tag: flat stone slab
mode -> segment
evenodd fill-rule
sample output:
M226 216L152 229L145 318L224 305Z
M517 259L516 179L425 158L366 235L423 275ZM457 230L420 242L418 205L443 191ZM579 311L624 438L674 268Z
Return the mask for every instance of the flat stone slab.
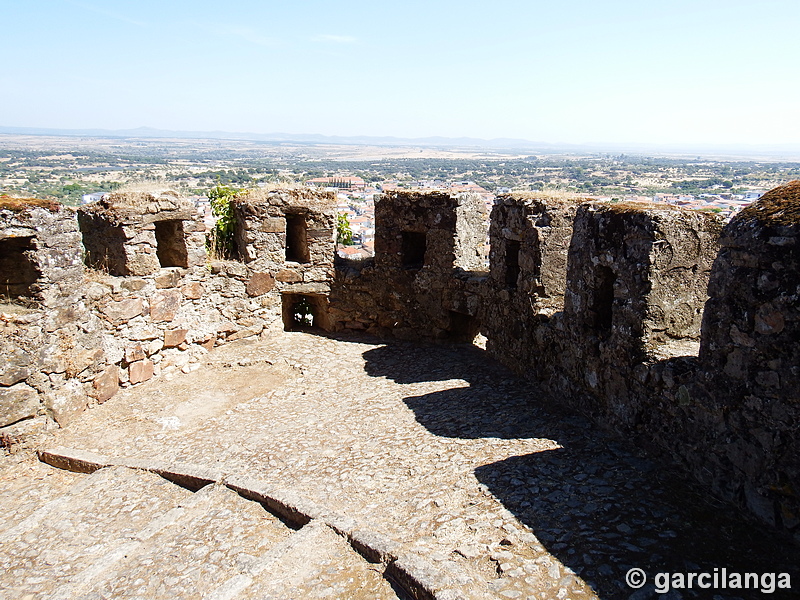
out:
M150 523L190 496L191 492L174 485L154 474L137 472L123 467L109 467L79 484L71 493L46 505L13 528L5 531L0 538L0 588L19 598L32 594L46 596L68 583L125 540L135 540Z

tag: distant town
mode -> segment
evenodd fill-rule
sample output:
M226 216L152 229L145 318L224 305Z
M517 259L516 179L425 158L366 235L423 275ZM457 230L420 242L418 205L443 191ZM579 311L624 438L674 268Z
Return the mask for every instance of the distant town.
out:
M374 253L374 203L376 194L397 189L415 189L478 193L490 209L498 193L542 191L573 193L586 198L616 202L653 202L718 213L728 218L774 187L800 177L800 163L741 158L644 156L602 154L584 155L529 155L495 149L334 145L220 140L62 137L0 134L0 194L53 199L72 205L95 201L111 190L140 183L164 184L190 197L209 224L214 222L206 192L218 184L236 189L284 184L312 186L336 191L339 212L347 216L353 235L353 244L339 248L340 257L363 258Z

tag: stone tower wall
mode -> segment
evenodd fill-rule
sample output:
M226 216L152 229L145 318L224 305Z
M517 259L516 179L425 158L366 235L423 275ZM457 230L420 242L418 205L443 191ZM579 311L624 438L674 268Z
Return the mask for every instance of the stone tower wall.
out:
M722 497L736 501L769 523L796 532L800 521L800 466L796 428L798 344L796 305L799 287L795 232L800 217L797 184L775 190L724 228L718 255L722 223L716 216L657 205L585 202L515 194L498 197L491 216L490 273L453 270L453 248L468 246L450 212L450 199L435 193L384 204L385 213L377 223L375 263L341 266L332 291L333 307L345 327L411 339L452 339L458 320L462 335L479 330L486 338L487 351L523 376L538 382L550 398L591 416L597 422L683 466ZM425 260L433 279L403 273L402 231L428 231L435 222L440 228L433 238L442 254Z
M105 401L119 389L171 371L196 369L201 355L218 343L292 327L298 305L311 306L318 330L361 331L404 338L468 341L482 332L488 353L540 385L543 393L684 467L723 497L739 502L765 521L792 532L800 532L800 456L797 437L800 340L798 227L800 222L800 182L773 190L723 228L715 216L650 205L585 202L514 194L499 197L492 213L490 268L483 271L484 222L479 199L465 194L399 192L385 195L377 202L376 258L360 263L334 264L336 214L331 195L295 190L263 192L239 199L235 206L240 261L212 261L202 255L201 226L179 210L180 201L168 194L161 200L119 197L115 203L82 209L83 238L86 248L109 246L108 229L121 228L119 264L125 275L83 269L79 263L83 250L73 212L33 200L0 207L0 239L9 296L0 308L0 434L51 418L64 426L90 403ZM187 266L161 266L175 248L159 244L168 235L185 242ZM17 278L8 257L22 264Z

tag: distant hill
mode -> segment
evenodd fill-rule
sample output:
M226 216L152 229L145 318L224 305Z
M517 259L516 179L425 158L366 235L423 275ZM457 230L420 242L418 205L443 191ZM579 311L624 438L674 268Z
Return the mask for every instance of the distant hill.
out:
M0 126L0 134L59 136L143 138L170 138L243 140L252 141L321 144L366 145L382 145L395 146L410 145L460 147L525 148L568 148L568 145L556 145L533 142L522 139L502 138L490 140L464 137L460 138L435 137L419 138L404 138L388 136L329 136L318 134L299 134L273 133L265 134L241 132L206 131L185 131L167 130L145 127L118 130L98 129L62 129Z
M452 138L439 136L420 138L406 138L387 136L329 136L318 134L256 133L212 131L187 131L167 130L145 127L118 130L100 129L64 129L0 126L0 134L19 135L33 135L67 137L71 136L84 137L156 139L162 138L181 139L206 139L237 140L268 143L286 143L320 145L399 146L413 146L455 148L476 148L545 154L627 153L653 155L704 156L721 156L745 159L764 159L800 161L800 144L757 145L669 144L616 143L566 144L539 142L514 138L485 139L466 137Z

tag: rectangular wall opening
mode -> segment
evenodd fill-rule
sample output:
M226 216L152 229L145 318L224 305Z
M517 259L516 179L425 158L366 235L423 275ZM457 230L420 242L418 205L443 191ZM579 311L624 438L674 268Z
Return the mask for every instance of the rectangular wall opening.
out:
M594 323L599 334L603 335L607 335L611 333L613 321L614 286L616 277L611 268L604 266L598 266L595 271L595 285L592 309L594 317Z
M449 311L450 324L448 328L448 337L454 341L468 343L472 343L480 331L480 323L477 318L471 315L454 311Z
M188 267L188 253L185 240L183 225L182 220L168 220L155 222L155 235L157 246L157 255L161 267Z
M34 299L37 295L34 287L42 275L31 256L35 248L33 237L21 237L0 239L0 301L14 301L22 299Z
M518 284L518 280L520 273L519 259L520 249L520 242L512 240L505 240L505 282L509 287L516 288Z
M286 215L286 260L291 262L306 263L310 262L310 255L308 243L307 228L306 219L304 215Z
M121 226L113 226L107 221L99 217L79 211L78 216L78 222L82 235L82 239L85 250L84 261L87 267L94 269L116 276L125 276L130 274L127 264L125 246L127 242L127 238Z
M328 314L328 300L327 296L316 294L304 294L282 293L282 312L285 331L311 331L315 330L324 331L330 330L330 322Z
M402 266L407 269L420 269L424 266L426 250L426 234L422 232L402 231L402 245L401 250Z

